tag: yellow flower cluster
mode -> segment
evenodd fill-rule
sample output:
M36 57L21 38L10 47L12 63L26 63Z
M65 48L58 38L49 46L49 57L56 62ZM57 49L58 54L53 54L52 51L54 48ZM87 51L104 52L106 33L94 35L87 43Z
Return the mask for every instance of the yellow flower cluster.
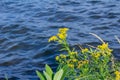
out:
M103 43L103 44L98 46L98 49L103 50L104 50L108 48L108 43Z
M73 68L74 68L74 64L68 64L68 67Z
M74 59L76 58L67 60L67 65L71 68L77 67L76 66L76 65L78 61L78 59Z
M100 57L100 53L93 53L92 56L93 57L97 59Z
M66 55L62 54L59 55L61 56L56 56L55 60L56 58L56 61L63 62L64 64L64 59L66 59Z
M84 48L86 49L82 49L82 53L87 53L89 51L88 48Z
M69 29L67 28L60 28L59 31L60 32L56 35L49 38L48 42L55 41L57 41L62 42L60 41L66 39L67 35L68 34L66 34Z
M77 55L79 53L77 52L73 51L68 54L72 55Z
M62 58L66 58L66 55L62 54L60 54L61 59Z
M120 80L120 72L119 71L115 71L116 79L116 80Z
M57 36L60 37L58 38L63 40L66 39L67 35L65 34L58 33Z
M55 41L59 40L58 39L57 36L53 36L49 38L48 42Z
M87 60L80 60L82 61L78 61L78 66L77 67L78 69L84 65L89 63L89 61Z
M108 47L108 43L103 43L103 44L98 46L97 48L98 48L100 52L101 50L101 54L104 56L108 56L106 55L110 56L112 52L112 50Z
M71 59L67 60L68 65L70 63L74 63L78 61L77 59Z
M59 31L59 33L63 34L67 34L65 33L70 29L66 28L60 28Z
M57 62L60 58L59 57L59 56L56 56L55 60L56 59Z
M67 28L60 28L59 31L60 32L56 35L60 38L59 39L63 40L66 39L67 35L68 34L66 34L69 29Z

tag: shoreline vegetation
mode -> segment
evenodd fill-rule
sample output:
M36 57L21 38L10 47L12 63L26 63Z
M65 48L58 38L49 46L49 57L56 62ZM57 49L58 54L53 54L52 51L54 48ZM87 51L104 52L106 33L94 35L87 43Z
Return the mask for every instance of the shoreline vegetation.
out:
M109 48L109 44L105 42L98 36L96 34L90 33L92 35L99 39L99 40L103 43L99 45L95 47L95 46L90 45L86 48L84 48L81 46L79 46L80 49L78 50L74 48L71 49L68 42L67 41L67 31L70 29L66 28L60 28L57 34L49 38L48 42L55 42L61 46L60 52L65 52L60 54L55 58L58 64L58 66L55 74L50 67L46 63L45 69L46 70L42 73L38 71L36 71L37 75L40 79L41 80L120 80L120 62L116 60L115 59L112 53L113 53L113 50ZM115 37L120 44L120 39L116 36ZM64 54L65 53L67 54Z
M83 47L79 45L79 48L81 49L78 50L74 48L70 48L69 43L67 41L67 31L70 29L66 28L60 28L57 34L49 38L48 42L55 42L61 46L60 52L64 52L55 57L56 62L57 60L58 66L55 73L53 71L50 66L46 64L45 67L45 72L44 70L42 74L40 71L36 70L36 73L39 79L42 80L120 80L120 62L115 59L112 53L113 51L113 50L109 48L109 44L105 42L104 41L104 40L100 38L100 37L93 33L89 33L99 39L102 43L102 44L95 46L97 47L90 45L86 45L88 46L87 48L83 48ZM115 37L120 45L120 40L116 35ZM8 80L8 78L6 74L5 76L5 80ZM65 54L63 53L67 53Z

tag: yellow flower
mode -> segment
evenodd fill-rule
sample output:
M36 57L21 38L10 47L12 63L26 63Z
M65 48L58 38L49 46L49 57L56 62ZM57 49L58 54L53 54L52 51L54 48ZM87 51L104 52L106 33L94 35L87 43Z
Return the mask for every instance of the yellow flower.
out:
M120 72L119 71L115 71L116 79L116 80L120 80Z
M71 60L74 62L75 62L79 61L76 59Z
M103 50L108 49L108 43L103 43L103 44L98 46L98 50L99 49Z
M66 28L60 28L59 31L59 33L66 34L66 32L70 29Z
M60 54L61 59L62 58L66 58L66 55Z
M68 54L73 55L77 54L76 55L79 53L77 52L71 52Z
M82 49L82 53L85 53L89 51L86 47L85 49Z
M68 65L70 68L74 68L74 65L72 64L68 64Z
M54 41L58 40L57 36L53 36L49 38L48 42Z
M59 60L59 56L56 56L55 60L56 59L57 62Z
M92 56L96 58L99 58L100 57L100 53L93 53Z
M64 34L58 33L57 35L60 39L64 40L62 39L66 39L67 35L68 34Z

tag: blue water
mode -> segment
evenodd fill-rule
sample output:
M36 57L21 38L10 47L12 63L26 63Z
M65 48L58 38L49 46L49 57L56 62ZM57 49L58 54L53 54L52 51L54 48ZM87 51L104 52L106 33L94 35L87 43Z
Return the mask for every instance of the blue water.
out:
M78 44L91 44L95 45L100 43L100 41L93 36L89 34L90 32L94 33L98 35L110 44L110 47L114 49L114 53L115 57L119 59L120 57L120 46L117 41L114 37L116 34L119 38L120 36L120 0L0 0L0 80L3 80L5 74L8 76L9 80L37 80L37 77L35 73L35 70L43 70L45 64L49 64L53 69L55 69L57 65L54 59L55 56L59 54L58 50L59 48L58 44L52 43L48 43L48 38L53 35L56 34L58 29L62 27L67 27L70 29L68 33L68 42L69 40L71 46L74 46Z

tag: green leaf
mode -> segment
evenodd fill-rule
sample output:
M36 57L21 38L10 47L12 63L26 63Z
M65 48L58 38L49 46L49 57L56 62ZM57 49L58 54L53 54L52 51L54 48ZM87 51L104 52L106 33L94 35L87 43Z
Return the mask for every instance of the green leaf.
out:
M64 80L66 75L68 71L68 66L66 65L62 68L63 70L63 74L61 78L61 80Z
M48 74L48 72L47 74L44 70L43 72L47 80L52 80L52 79Z
M61 69L57 72L56 73L53 80L61 80L63 73L63 69Z
M45 66L46 72L52 79L53 72L51 68L49 68L51 67L46 64Z
M37 69L36 72L37 76L41 79L39 80L45 80L44 75L43 77L42 73L40 73Z

